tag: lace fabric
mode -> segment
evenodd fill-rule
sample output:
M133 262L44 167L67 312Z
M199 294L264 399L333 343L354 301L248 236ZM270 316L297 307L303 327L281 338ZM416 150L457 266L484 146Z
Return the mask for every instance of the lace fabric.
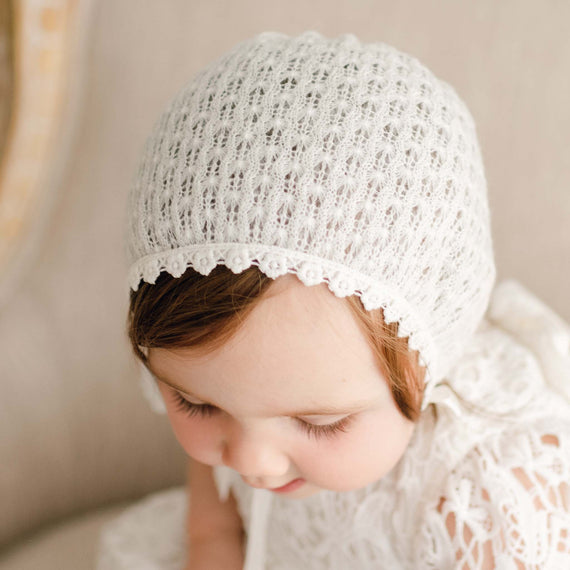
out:
M127 508L116 518L105 524L100 534L96 570L182 570L186 559L185 528L185 520L188 499L184 487L176 487L152 494Z
M509 281L496 287L486 319L481 323L464 354L434 393L435 403L423 412L404 457L386 477L361 490L345 493L324 492L297 502L275 495L265 516L259 496L268 492L251 489L232 470L215 470L219 493L233 491L250 540L258 540L261 527L266 533L265 550L247 560L247 570L291 570L310 566L311 570L394 569L480 570L484 568L559 570L570 567L570 404L562 389L570 383L570 371L564 350L570 343L570 332L565 322L516 282ZM181 519L173 505L187 505L184 488L156 494L153 501L138 503L107 527L102 543L99 570L183 568L184 538L179 527ZM560 369L544 368L543 359L557 351ZM474 412L461 398L484 409L483 413ZM525 328L514 324L525 321Z

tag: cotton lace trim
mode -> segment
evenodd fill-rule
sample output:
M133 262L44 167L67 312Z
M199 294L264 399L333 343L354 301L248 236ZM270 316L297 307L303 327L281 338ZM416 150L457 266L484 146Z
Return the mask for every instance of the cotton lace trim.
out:
M275 246L231 243L229 244L203 244L184 247L145 256L134 264L129 275L130 286L136 291L142 278L148 283L154 283L162 271L166 271L174 277L180 277L189 266L204 275L208 275L219 264L225 265L237 274L253 265L258 266L263 273L273 279L288 273L294 273L307 287L325 283L338 298L354 294L360 297L366 310L382 308L386 323L398 323L397 337L408 338L408 345L411 350L418 351L419 364L428 368L426 372L426 382L431 383L431 371L425 361L432 362L434 358L433 342L419 316L412 308L408 302L387 283L382 283L368 276L350 269L341 264L326 260L301 252L296 252Z

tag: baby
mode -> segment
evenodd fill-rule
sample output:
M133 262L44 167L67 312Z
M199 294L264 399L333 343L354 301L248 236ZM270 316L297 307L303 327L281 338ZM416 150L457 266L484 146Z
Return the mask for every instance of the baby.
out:
M350 33L331 40L311 30L296 37L267 32L243 42L198 73L170 103L148 140L129 203L130 308L129 333L134 351L151 379L153 407L166 412L174 434L191 461L187 488L169 496L170 505L184 505L184 520L160 503L138 504L104 534L98 570L125 568L316 570L570 568L570 382L568 325L514 281L497 286L483 163L471 114L454 90L413 58L383 43L363 43Z

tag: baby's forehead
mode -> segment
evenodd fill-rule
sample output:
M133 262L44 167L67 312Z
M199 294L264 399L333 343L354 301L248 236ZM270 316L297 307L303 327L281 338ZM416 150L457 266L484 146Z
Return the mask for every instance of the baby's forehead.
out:
M298 370L311 371L303 373L317 374L329 368L329 364L342 352L344 361L348 362L353 358L363 359L369 350L368 341L346 299L335 296L326 283L308 286L303 283L293 274L287 274L276 279L258 300L252 310L245 315L235 333L216 349L205 354L197 347L179 351L177 355L196 368L213 370L218 362L232 361L237 368L251 369L261 367L287 369L292 359L300 363Z
M255 342L236 345L236 350L228 352L219 351L199 361L157 349L151 360L151 370L156 379L164 384L182 392L197 404L211 404L235 416L328 415L356 412L390 400L390 393L385 379L378 368L364 358L343 351L341 345L327 350L326 346L307 346L300 335L297 347L282 347L281 338L268 338L264 347ZM277 353L272 354L266 349L273 342Z
M333 321L350 314L347 299L336 296L325 281L311 286L304 284L295 274L289 273L275 279L263 296L259 304L272 305L272 313L278 308L284 320L289 316L304 314L309 318L316 320L325 318Z
M329 288L327 282L321 282L312 286L307 285L294 273L287 273L273 279L267 291L266 297L286 294L295 297L300 298L311 299L336 298L334 294Z

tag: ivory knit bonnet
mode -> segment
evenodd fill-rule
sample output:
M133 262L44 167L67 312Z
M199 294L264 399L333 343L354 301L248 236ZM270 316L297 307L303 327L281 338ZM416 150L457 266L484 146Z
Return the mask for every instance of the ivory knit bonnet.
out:
M268 31L240 43L203 69L172 99L148 138L129 198L127 243L130 287L136 291L141 280L152 284L163 270L177 278L190 266L206 276L219 263L238 273L255 264L270 278L293 272L308 287L324 281L337 297L358 294L367 310L383 307L385 321L399 323L399 336L409 337L409 347L419 352L421 364L427 367L423 409L429 403L431 390L459 358L484 315L496 279L485 176L473 118L452 87L437 78L416 59L383 43L364 43L351 33L330 39L312 30L295 37Z

